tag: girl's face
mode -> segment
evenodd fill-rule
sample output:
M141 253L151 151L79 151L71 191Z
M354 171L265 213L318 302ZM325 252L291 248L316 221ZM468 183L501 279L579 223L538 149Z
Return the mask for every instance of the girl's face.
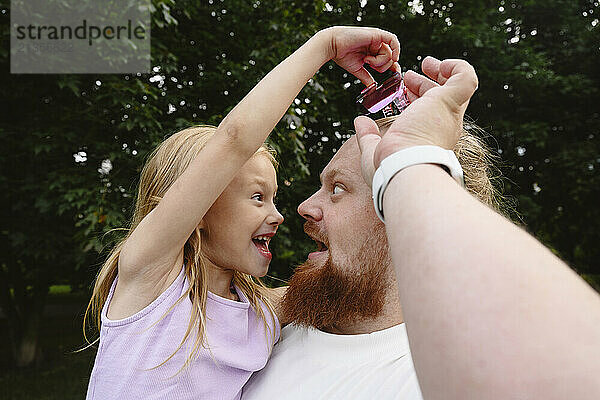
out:
M273 204L277 189L277 183L275 170L270 160L264 154L255 154L241 169L224 191L207 212L201 223L202 233L202 251L206 258L217 268L234 270L260 277L266 275L272 255L269 250L269 242L284 219Z

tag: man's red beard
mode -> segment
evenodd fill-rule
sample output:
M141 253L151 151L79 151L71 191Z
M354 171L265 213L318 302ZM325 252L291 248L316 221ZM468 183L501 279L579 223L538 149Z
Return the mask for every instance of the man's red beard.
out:
M297 267L289 282L289 287L283 299L282 306L283 320L305 326L310 326L320 329L351 323L364 319L373 319L381 313L386 299L386 294L390 285L387 271L390 265L389 250L384 228L378 226L369 234L350 265L335 265L331 257L331 249L326 263L320 267L311 259ZM306 234L319 233L314 223L306 222L305 229Z

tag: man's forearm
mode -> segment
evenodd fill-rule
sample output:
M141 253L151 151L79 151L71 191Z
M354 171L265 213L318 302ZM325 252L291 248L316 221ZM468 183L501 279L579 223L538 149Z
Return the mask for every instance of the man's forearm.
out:
M587 284L533 237L481 203L461 188L439 167L432 165L418 165L406 169L393 178L385 193L384 204L387 232L398 282L403 313L407 325L412 355L425 399L489 399L494 398L597 399L600 391L600 298Z

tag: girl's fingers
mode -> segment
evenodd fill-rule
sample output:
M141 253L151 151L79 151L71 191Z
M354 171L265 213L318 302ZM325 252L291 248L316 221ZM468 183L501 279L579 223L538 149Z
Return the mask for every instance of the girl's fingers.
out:
M382 73L386 71L391 68L394 62L390 59L387 63L381 66L376 69L378 72Z
M393 60L392 57L392 51L387 44L383 43L378 47L376 51L370 53L375 55L369 55L364 58L365 62L367 62L374 67L380 66L389 60Z
M392 57L393 61L397 62L399 59L400 50L401 48L400 43L396 35L390 32L382 30L378 30L381 36L380 41L384 43L391 49Z
M351 73L362 82L367 87L374 83L375 81L371 74L363 67L362 67L358 70Z
M383 72L390 68L394 63L392 56L392 51L388 44L383 43L379 49L377 55L373 56L367 56L364 58L364 62L370 65L379 72Z
M388 70L393 64L394 63L393 60L389 59L383 63L379 62L379 63L374 65L370 63L368 64L370 64L372 68L381 73L382 73Z
M379 55L381 51L382 46L383 47L385 43L375 40L372 39L370 44L368 47L368 54L373 55Z
M429 90L440 85L428 78L409 69L404 75L404 82L408 90L418 97L422 96ZM409 100L413 101L412 100L409 95Z

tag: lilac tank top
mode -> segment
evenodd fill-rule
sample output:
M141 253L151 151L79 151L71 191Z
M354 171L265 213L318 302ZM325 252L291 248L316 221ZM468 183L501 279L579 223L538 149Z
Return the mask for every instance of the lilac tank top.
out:
M144 309L125 319L111 320L107 318L108 305L111 301L117 280L113 283L101 315L101 326L99 346L88 387L86 400L169 399L198 399L223 400L240 399L242 388L252 374L265 366L274 343L272 333L274 328L277 342L281 331L276 316L274 322L266 306L261 303L269 328L267 334L261 318L255 312L242 292L236 287L240 302L226 299L209 292L206 307L206 339L209 349L201 348L199 357L190 365L178 373L188 356L195 339L195 330L172 358L160 367L152 369L166 360L178 347L187 329L191 311L191 300L185 298L168 312L189 286L183 268L178 277L162 294Z

